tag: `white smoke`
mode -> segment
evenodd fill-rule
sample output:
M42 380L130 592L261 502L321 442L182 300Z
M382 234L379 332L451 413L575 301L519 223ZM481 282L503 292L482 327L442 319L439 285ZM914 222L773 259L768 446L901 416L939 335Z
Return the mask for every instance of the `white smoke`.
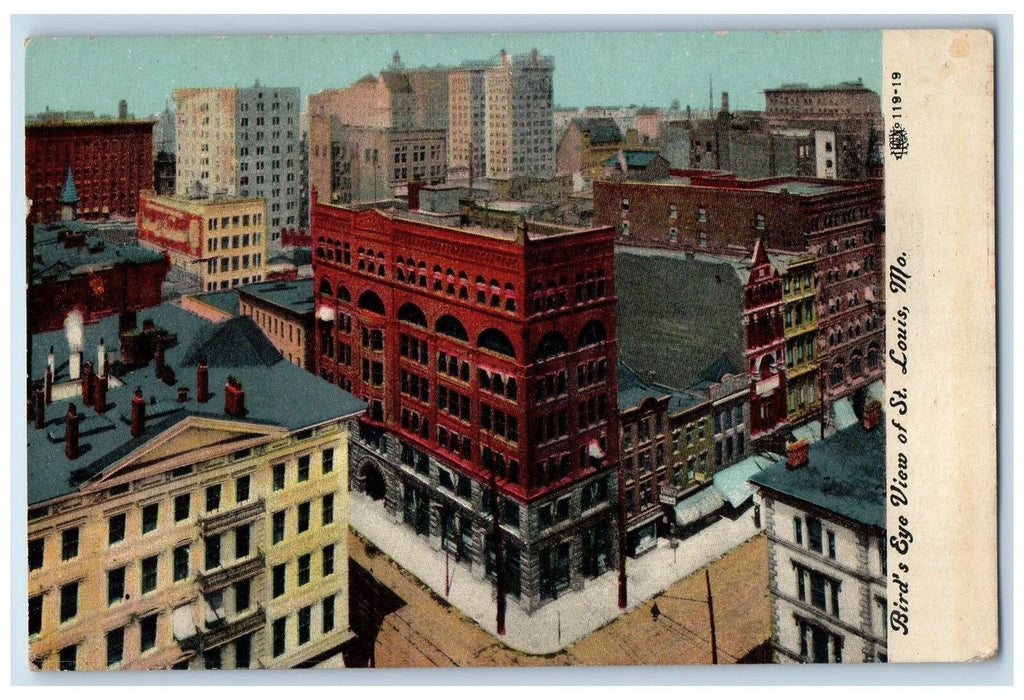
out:
M66 318L64 324L67 339L70 352L79 352L83 350L84 346L84 322L81 312L76 309L71 311Z

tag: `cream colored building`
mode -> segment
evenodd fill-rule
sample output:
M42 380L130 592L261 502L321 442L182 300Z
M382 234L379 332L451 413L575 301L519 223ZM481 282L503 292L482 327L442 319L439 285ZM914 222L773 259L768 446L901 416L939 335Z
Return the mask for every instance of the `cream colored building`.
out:
M351 636L348 619L347 484L349 422L364 405L347 393L282 360L250 318L237 318L215 326L168 304L152 310L139 328L119 326L113 317L84 329L85 364L79 381L67 377L68 357L62 331L33 337L33 367L46 368L48 347L55 346L53 404L39 391L34 408L42 420L29 425L28 465L29 639L31 664L40 669L286 668L331 657ZM286 389L304 397L299 406L283 398ZM99 360L100 337L107 339L104 363ZM85 386L93 386L91 401L84 401Z
M147 192L141 194L138 218L138 240L145 247L166 252L174 265L197 279L198 291L216 291L262 281L266 274L268 248L265 201L261 198L225 196L193 198L182 196L165 196Z

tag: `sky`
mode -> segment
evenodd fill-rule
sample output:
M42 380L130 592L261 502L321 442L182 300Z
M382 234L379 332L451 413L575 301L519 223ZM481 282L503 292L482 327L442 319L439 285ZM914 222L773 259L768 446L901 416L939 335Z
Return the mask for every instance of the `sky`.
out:
M513 53L525 53L534 48L555 58L554 103L561 107L647 105L667 108L673 99L703 110L709 106L709 77L713 82L715 108L723 91L729 92L731 109L764 109L763 89L795 81L819 85L862 78L867 87L880 91L882 40L879 30L816 32L675 32L653 33L378 34L319 36L179 36L35 38L28 42L25 57L25 108L28 115L45 110L90 110L100 114L116 114L118 99L127 99L129 111L139 116L162 110L176 87L249 86L257 79L265 86L299 86L303 97L326 88L343 88L368 73L376 74L389 64L396 50L407 67L446 65L494 57L503 48Z

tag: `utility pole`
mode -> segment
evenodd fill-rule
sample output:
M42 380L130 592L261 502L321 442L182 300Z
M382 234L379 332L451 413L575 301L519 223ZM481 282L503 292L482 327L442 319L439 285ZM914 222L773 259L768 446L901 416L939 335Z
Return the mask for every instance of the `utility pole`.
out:
M624 478L622 460L618 459L617 464L618 494L617 498L618 522L618 607L623 610L627 607L627 589L625 551L625 503ZM603 456L606 461L608 456Z
M709 569L705 568L705 572L707 599L709 613L712 660L712 664L718 664L716 633L712 594L710 584Z

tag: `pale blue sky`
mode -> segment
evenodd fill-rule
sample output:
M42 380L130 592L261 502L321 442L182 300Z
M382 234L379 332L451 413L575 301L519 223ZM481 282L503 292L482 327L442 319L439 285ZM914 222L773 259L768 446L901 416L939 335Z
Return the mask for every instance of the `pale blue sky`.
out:
M487 59L503 48L518 54L536 48L555 57L554 92L557 106L644 104L665 107L675 98L698 109L708 107L708 76L713 76L715 106L722 91L729 91L732 109L763 109L763 89L787 82L830 83L861 78L870 89L881 89L881 31L777 32L560 33L306 36L244 37L180 37L32 39L26 49L26 111L81 109L113 114L122 97L137 116L159 111L176 87L250 85L258 77L263 85L298 86L304 96L327 87L344 87L367 73L376 73L388 64L394 51L399 51L406 66L457 64L467 59Z

